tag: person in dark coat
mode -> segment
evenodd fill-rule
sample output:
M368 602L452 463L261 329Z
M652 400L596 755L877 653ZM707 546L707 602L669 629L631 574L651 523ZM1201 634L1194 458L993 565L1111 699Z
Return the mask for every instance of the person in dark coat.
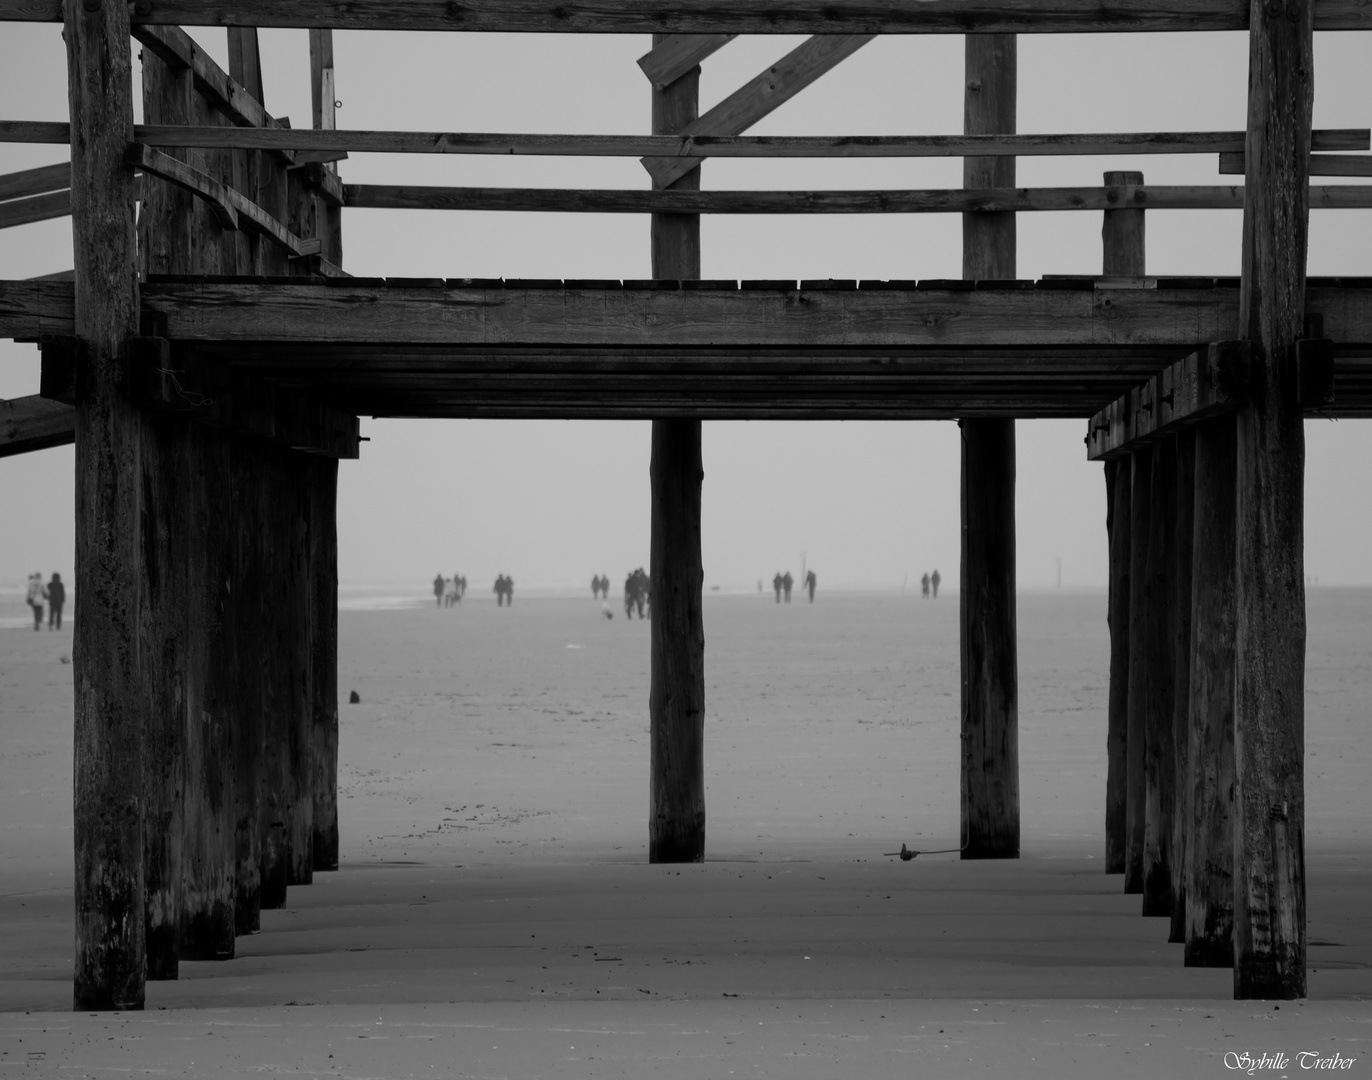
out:
M781 596L783 584L783 576L778 572L774 577L772 582L775 594L775 603L781 603Z
M436 576L433 583L432 590L436 600L436 606L442 606L445 587L444 579L441 573Z
M817 580L816 576L813 570L808 570L805 579L805 586L808 592L809 598L809 602L813 603Z
M938 595L938 591L941 580L941 576L936 568L930 578L930 582L932 589L932 596L935 600Z
M794 579L788 570L782 577L782 586L785 603L790 603Z
M65 601L65 588L58 573L54 573L47 587L49 602L49 630L60 630L62 626L62 614Z

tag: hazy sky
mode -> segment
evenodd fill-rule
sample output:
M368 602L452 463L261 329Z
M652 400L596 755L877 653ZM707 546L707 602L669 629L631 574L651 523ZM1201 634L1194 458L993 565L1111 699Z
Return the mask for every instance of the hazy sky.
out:
M480 588L503 571L525 586L582 584L601 571L615 579L648 560L648 424L640 422L364 421L363 459L341 466L340 573L344 581L413 580L421 589L436 571L463 573ZM740 589L806 558L823 585L897 588L935 566L957 580L959 437L954 423L709 423L705 427L704 556L707 584ZM424 35L339 33L335 39L340 128L643 134L650 123L649 85L633 61L651 46L646 37ZM1020 37L1019 130L1023 133L1240 129L1245 125L1246 35L1143 35ZM344 215L345 267L365 275L641 278L650 276L647 216L350 211ZM919 278L960 276L960 225L956 214L859 217L705 217L702 273L711 278ZM962 131L962 38L879 38L754 129L758 134L948 134ZM1022 588L1052 588L1060 558L1063 586L1102 586L1106 578L1102 468L1084 460L1084 420L1018 424L1018 562ZM1325 583L1372 584L1365 548L1372 526L1367 469L1372 423L1307 423L1307 571ZM73 543L72 448L0 460L0 580L20 584L31 570L71 572ZM646 175L635 160L393 156L356 156L340 166L345 181L554 186L645 187ZM960 159L908 161L707 162L702 177L710 188L957 187ZM0 25L0 116L11 119L66 120L65 59L58 26ZM1240 215L1237 211L1173 211L1148 214L1148 271L1157 274L1238 274ZM1316 127L1372 127L1372 36L1317 34ZM1018 276L1100 272L1100 213L1020 214ZM1099 184L1104 169L1136 168L1156 183L1223 183L1213 156L1020 159L1020 185ZM1312 213L1310 273L1372 275L1372 210ZM303 30L262 33L267 107L303 127L309 119L308 46ZM33 276L72 266L70 226L64 219L0 231L0 279ZM802 39L738 38L704 64L701 108L708 108ZM0 341L0 398L38 392L37 349ZM67 148L0 145L0 173L67 159ZM200 28L192 34L227 67L224 31Z

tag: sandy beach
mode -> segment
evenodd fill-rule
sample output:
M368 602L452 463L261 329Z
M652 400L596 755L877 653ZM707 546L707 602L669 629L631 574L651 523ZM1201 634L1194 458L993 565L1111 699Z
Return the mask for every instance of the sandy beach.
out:
M814 604L774 605L771 595L707 595L707 862L696 866L646 864L648 627L601 613L589 596L519 595L508 610L476 591L455 611L424 604L421 584L413 604L345 595L340 642L341 709L340 778L341 869L296 889L227 964L183 963L179 982L149 984L147 1012L121 1016L70 1013L71 907L71 635L0 628L0 1075L609 1076L1221 1076L1266 1052L1288 1062L1262 1075L1298 1075L1338 1053L1344 1075L1372 1075L1372 844L1368 844L1372 590L1312 590L1307 688L1307 862L1309 878L1310 999L1303 1003L1233 1003L1229 971L1185 969L1164 921L1139 917L1139 902L1102 871L1107 643L1103 593L1025 593L1019 601L1023 858L1009 863L964 863L947 853L901 862L887 852L958 847L957 598L822 592Z

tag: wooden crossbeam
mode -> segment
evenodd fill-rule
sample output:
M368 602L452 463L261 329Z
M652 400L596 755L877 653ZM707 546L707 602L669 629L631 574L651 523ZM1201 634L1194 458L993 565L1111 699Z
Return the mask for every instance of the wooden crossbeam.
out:
M661 90L687 73L734 38L734 34L699 35L695 34L672 34L637 61L641 69L655 90Z
M130 7L134 24L233 26L522 33L803 34L828 33L902 34L1160 32L1247 30L1250 5L1244 0L1051 0L1045 3L1008 0L790 0L783 6L748 6L725 0L680 0L668 5L655 0L484 0L479 4L440 4L427 0L296 0L286 5L276 0L145 0ZM1314 23L1316 30L1363 30L1372 28L1372 14L1364 0L1315 0ZM62 0L0 0L0 21L61 22Z
M0 401L0 458L75 443L75 409L68 405L35 395Z
M257 128L279 128L284 125L269 115L258 100L243 86L232 78L178 26L136 26L132 32L137 40L175 70L191 70L195 88L236 125ZM294 159L289 149L272 148L288 163Z
M1311 154L1309 161L1309 173L1313 176L1372 176L1372 156L1361 155ZM1241 150L1232 152L1220 152L1218 173L1241 175L1245 174L1245 153Z
M71 185L70 162L31 169L0 176L0 200L6 200L27 197L69 189Z
M51 219L69 216L71 212L71 196L69 190L61 190L46 194L11 200L0 204L0 229Z
M686 139L697 135L736 136L757 123L868 43L875 35L822 35L810 38L708 111L672 134ZM664 188L700 165L693 157L646 157L641 161L656 187Z
M1118 209L1126 206L1141 209L1240 209L1243 205L1243 187L1236 185L1146 186L1122 185L1112 187L845 191L728 191L453 187L406 185L343 185L346 206L357 208L582 213L837 214L956 213L984 211L1033 212ZM1311 187L1310 206L1320 208L1363 209L1372 207L1372 186Z

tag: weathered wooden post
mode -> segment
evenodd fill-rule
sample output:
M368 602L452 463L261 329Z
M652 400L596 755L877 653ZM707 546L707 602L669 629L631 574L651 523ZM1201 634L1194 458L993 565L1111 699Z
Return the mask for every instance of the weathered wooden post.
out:
M306 454L286 449L281 455L283 470L283 506L289 531L288 572L281 584L281 600L287 616L288 648L286 652L288 682L289 754L288 885L312 884L314 860L313 849L314 768L313 763L314 715L311 665L313 649L311 585L315 582L310 564L313 501L310 489L313 472Z
M128 343L140 330L132 172L123 158L133 132L128 6L99 0L65 0L64 9L72 151L72 219L76 293L75 330L85 356L76 403L76 589L80 610L74 622L75 735L74 740L75 946L73 1002L76 1009L142 1009L145 985L144 804L143 743L148 696L139 655L137 566L141 557L140 415L129 396L124 364Z
M1231 414L1204 421L1196 429L1193 551L1192 640L1187 768L1190 829L1188 839L1185 882L1186 932L1184 959L1186 966L1231 967L1234 961L1233 938L1234 892L1234 641L1236 438L1235 417Z
M1183 429L1175 436L1177 469L1176 477L1175 530L1172 548L1173 558L1174 592L1172 604L1174 618L1172 656L1174 665L1172 731L1173 761L1173 796L1170 807L1171 831L1169 842L1173 901L1169 942L1185 943L1187 839L1190 828L1190 804L1187 784L1189 753L1190 675L1192 652L1191 627L1195 478L1195 429Z
M1018 704L1015 575L1015 421L981 418L960 420L962 445L961 502L962 523L960 619L962 756L961 761L962 859L1018 858L1020 841L1017 708ZM1014 133L1016 129L1017 42L1014 35L972 35L965 37L965 131L969 134ZM1014 212L963 213L963 277L969 279L1013 279L1016 273L1016 236ZM1013 188L1016 163L1014 157L964 158L965 188Z
M1109 550L1109 586L1108 619L1111 647L1107 732L1106 838L1105 873L1124 873L1127 859L1129 635L1130 618L1131 484L1132 468L1128 457L1104 462L1107 491L1107 527ZM1141 209L1105 210L1102 223L1103 276L1142 276L1145 271L1145 212ZM1142 172L1106 172L1103 179L1106 186L1143 183Z
M1126 859L1124 889L1125 894L1142 894L1144 881L1144 848L1146 793L1144 759L1144 748L1149 686L1146 658L1146 617L1151 596L1148 557L1152 512L1151 495L1153 460L1153 447L1145 446L1131 453L1129 664L1126 781Z
M235 757L235 931L241 935L258 932L262 902L262 856L265 717L260 654L253 650L266 647L259 606L266 577L260 556L264 523L262 467L257 455L251 454L246 439L232 438L229 463L235 513L228 526L232 539L232 576L234 587L230 605L230 619L235 645L232 655L236 721L233 742Z
M261 909L266 910L285 906L289 876L292 708L295 703L291 685L289 652L295 645L291 604L284 582L291 570L292 508L285 503L285 471L281 460L286 452L255 439L240 445L258 460L258 481L262 488L260 537L256 554L262 574L257 592L249 591L250 605L254 599L257 621L254 641L260 654L259 677L261 682L262 730Z
M704 637L702 604L701 509L702 461L700 420L653 420L651 474L651 534L650 843L649 862L698 862L704 859L705 831L704 776ZM701 276L699 215L653 214L651 226L652 276L661 279L697 279ZM673 134L698 116L698 66L663 89L653 91L653 134ZM672 190L698 190L700 182L699 167L667 185ZM655 34L655 45L666 38Z
M1174 902L1171 853L1172 818L1175 801L1175 755L1172 730L1175 695L1175 559L1177 458L1175 436L1166 436L1154 447L1148 562L1149 589L1145 617L1145 662L1148 691L1144 733L1145 805L1142 915L1171 917Z
M1252 394L1237 416L1235 683L1237 820L1235 858L1235 997L1296 999L1306 994L1306 934L1304 848L1304 714L1305 605L1303 573L1303 417L1297 389L1296 341L1303 333L1313 89L1313 4L1294 0L1285 5L1255 0L1250 4L1250 51L1240 331L1251 343Z
M336 518L338 461L330 457L312 458L311 509L310 591L312 640L310 662L313 784L312 843L314 870L337 870L339 860L339 840L337 806L338 715L337 696L337 539Z

